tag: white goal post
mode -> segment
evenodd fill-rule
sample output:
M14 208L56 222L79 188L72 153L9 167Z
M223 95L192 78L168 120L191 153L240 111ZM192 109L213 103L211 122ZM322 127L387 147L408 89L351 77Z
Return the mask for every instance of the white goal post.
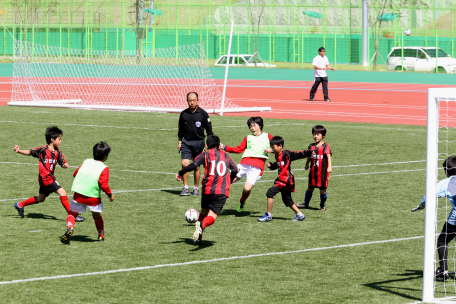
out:
M425 221L424 257L423 276L423 286L422 301L428 303L456 303L456 287L454 278L440 283L435 280L435 272L439 263L436 253L437 247L437 238L440 232L441 224L445 222L448 215L448 211L452 206L443 207L438 205L440 201L436 198L436 186L439 179L438 169L441 169L441 163L448 157L456 154L456 113L456 88L428 88L427 115L427 144L426 167L426 198ZM447 201L445 197L441 202ZM444 207L446 211L441 211Z

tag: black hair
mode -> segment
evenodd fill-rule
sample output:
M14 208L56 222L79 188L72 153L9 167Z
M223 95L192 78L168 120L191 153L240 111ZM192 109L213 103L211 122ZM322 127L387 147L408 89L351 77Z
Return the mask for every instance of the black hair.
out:
M47 128L45 134L47 144L49 144L52 142L51 139L57 139L58 137L63 135L63 131L56 126L51 126Z
M93 147L93 156L95 160L101 161L106 157L108 156L111 150L111 147L105 142L102 141L98 143Z
M318 52L320 52L326 49L324 47L320 47L318 50Z
M199 99L198 94L195 92L189 92L187 95L187 102L189 98L189 95L194 94L196 95L198 101Z
M260 117L252 117L248 119L247 124L249 128L251 124L255 123L259 125L262 132L263 126L263 119Z
M214 148L219 149L220 143L220 138L218 136L214 135L209 135L206 140L206 142L208 149L212 149Z
M322 134L323 138L326 134L326 128L324 126L320 125L317 125L312 128L312 134L318 133Z
M445 160L442 165L444 169L448 176L451 176L456 175L456 156L451 156L446 159Z
M270 141L270 146L272 147L274 145L278 146L282 146L283 148L284 144L284 139L282 137L278 136L274 136Z

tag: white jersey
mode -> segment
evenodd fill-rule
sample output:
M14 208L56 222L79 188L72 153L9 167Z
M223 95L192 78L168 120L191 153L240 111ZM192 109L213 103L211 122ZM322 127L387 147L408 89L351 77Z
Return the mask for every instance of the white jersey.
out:
M319 55L317 55L313 60L313 66L318 66L316 67L324 68L329 65L329 62L327 57L325 56L323 57ZM314 77L327 77L326 70L322 70L314 68Z

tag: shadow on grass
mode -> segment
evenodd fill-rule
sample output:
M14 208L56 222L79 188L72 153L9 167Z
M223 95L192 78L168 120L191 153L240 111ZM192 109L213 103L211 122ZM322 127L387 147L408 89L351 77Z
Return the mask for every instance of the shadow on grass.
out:
M412 280L420 280L420 284L423 276L423 270L406 270L406 272L401 274L395 274L400 278L389 280L383 281L364 284L362 285L374 289L381 291L390 293L407 299L414 300L421 300L421 298L414 297L404 293L408 291L412 292L421 291L421 288L415 289L407 288L403 288L395 286L390 286L391 283L395 283L400 282ZM420 286L422 285L417 284Z
M185 243L189 245L192 245L194 248L189 251L197 251L209 247L213 246L216 242L214 241L202 240L201 245L197 246L194 245L193 239L189 238L180 238L179 241L176 241L170 242L171 244L180 243ZM164 244L163 241L162 244Z
M222 210L222 212L218 215L228 216L233 215L236 217L240 217L251 216L251 214L257 214L260 212L255 212L245 211L237 212L237 210L229 209L225 209L227 210Z
M53 216L49 215L42 214L38 213L27 213L25 216L25 218L42 219L51 220L66 221L63 219L59 219Z
M180 195L180 194L182 190L174 190L164 189L166 190L162 190L160 191L165 192L176 195Z
M71 244L71 242L99 242L95 239L90 238L86 235L74 235L70 237L69 242L70 243L64 244L67 245Z
M274 217L273 215L272 220L272 221L277 220L287 220L291 221L294 217L287 218L279 217ZM261 217L262 216L256 215L252 215L249 217L255 218L257 219ZM260 215L264 215L263 213Z

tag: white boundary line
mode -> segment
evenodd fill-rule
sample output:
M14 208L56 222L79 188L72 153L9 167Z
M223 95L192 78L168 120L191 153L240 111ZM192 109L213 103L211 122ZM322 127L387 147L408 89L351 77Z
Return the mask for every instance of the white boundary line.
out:
M403 241L419 239L425 238L422 236L415 236L415 237L395 239L352 244L331 246L332 247L322 247L290 251L280 252L275 252L260 254L255 254L243 256L236 256L223 258L219 258L207 260L192 261L180 263L164 264L149 266L138 267L95 272L65 275L51 276L8 281L0 281L0 285L5 285L29 282L50 280L59 279L88 276L109 274L126 272L146 270L168 267L184 266L191 265L208 263L252 258L299 253L335 249L355 247L375 244L379 244Z

